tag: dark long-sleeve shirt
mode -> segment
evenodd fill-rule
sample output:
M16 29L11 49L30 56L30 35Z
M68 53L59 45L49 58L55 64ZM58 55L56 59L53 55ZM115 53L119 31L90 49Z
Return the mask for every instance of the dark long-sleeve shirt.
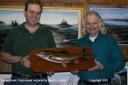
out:
M92 42L89 38L89 36L87 36L78 40L77 46L83 46L81 47L87 46L92 48L95 59L101 63L102 65L103 63L104 68L103 70L99 70L87 71L83 71L79 72L78 76L82 79L84 80L93 79L104 79L113 77L114 72L118 71L124 68L125 64L125 60L123 55L122 54L118 45L115 39L112 37L106 34L99 34L97 38L96 38L94 42Z

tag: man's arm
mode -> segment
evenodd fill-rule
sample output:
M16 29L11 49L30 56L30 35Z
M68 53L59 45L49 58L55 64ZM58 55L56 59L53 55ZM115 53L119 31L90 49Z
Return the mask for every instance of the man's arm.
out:
M112 39L110 43L112 44L110 44L112 55L112 60L114 61L111 62L113 71L115 72L119 71L123 69L125 65L125 58L122 53L115 39Z
M0 60L1 60L8 63L16 63L21 61L22 59L22 57L18 56L14 56L6 52L0 52Z
M30 66L30 63L28 58L29 56L22 57L20 56L14 56L6 52L0 52L0 57L1 55L0 60L1 60L7 63L15 63L19 62L24 66L27 68L31 67Z

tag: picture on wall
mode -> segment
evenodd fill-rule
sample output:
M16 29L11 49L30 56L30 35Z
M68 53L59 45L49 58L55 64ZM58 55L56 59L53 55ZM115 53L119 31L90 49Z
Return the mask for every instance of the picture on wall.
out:
M65 8L67 9L63 8L64 9L58 8L59 9L51 8L45 8L44 7L43 12L41 16L40 23L48 27L52 32L54 36L57 46L58 47L72 46L78 38L79 29L82 29L80 28L81 20L81 10L79 9L71 9ZM9 31L10 30L14 28L14 26L16 26L22 24L25 20L24 16L23 9L0 9L0 42L1 40L0 44L1 46L4 41L6 35L7 37L7 35Z
M127 45L128 43L128 38L127 40L128 36L128 7L114 7L108 6L110 7L104 6L91 6L90 9L91 10L98 12L103 19L106 27L112 35L112 36L116 38L119 44Z

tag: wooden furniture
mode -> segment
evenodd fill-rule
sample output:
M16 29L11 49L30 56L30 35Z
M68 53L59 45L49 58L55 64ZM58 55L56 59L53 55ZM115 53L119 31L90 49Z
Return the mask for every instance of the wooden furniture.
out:
M89 48L81 48L69 47L67 48L51 48L41 49L37 49L33 51L32 52L29 59L30 59L31 67L31 69L35 72L64 72L68 71L81 70L86 70L93 67L95 65L94 62L94 58L92 54L92 50ZM55 53L55 52L59 53L60 52L61 54L62 50L64 54L65 52L65 56L70 58L72 55L81 56L81 57L77 59L77 61L78 63L71 62L65 65L67 66L65 67L60 63L56 63L48 61L44 59L38 57L36 54L40 52L51 52ZM85 53L85 55L84 55L85 57L82 57L81 53L82 54Z
M126 60L127 62L128 60L128 46L126 45L120 45L120 49L122 52Z
M7 73L11 73L11 64L10 64L0 61L0 74Z

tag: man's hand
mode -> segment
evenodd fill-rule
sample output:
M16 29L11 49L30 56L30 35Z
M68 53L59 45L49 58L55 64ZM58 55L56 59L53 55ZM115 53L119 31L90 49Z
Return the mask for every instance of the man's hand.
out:
M80 72L77 70L73 70L75 71L71 71L71 73L74 75L76 75Z
M30 68L30 62L28 58L30 56L26 56L20 59L20 63L27 68Z
M50 78L53 74L54 76L54 72L46 72L46 73Z
M103 70L104 68L104 66L99 62L95 60L95 64L96 64L93 68L89 69L89 71L96 70Z

